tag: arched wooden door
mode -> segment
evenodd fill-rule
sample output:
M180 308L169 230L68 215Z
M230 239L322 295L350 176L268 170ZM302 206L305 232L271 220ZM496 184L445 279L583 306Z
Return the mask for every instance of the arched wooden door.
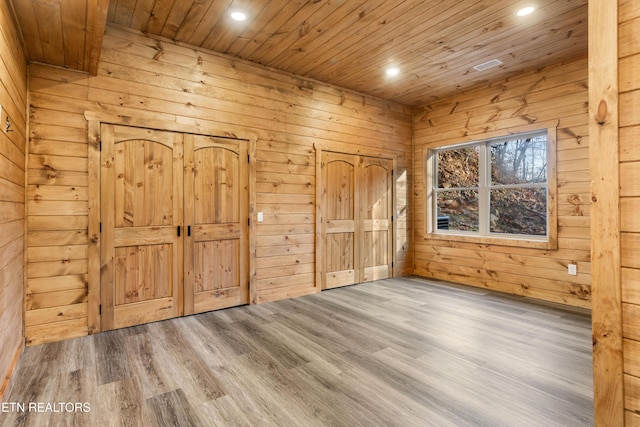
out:
M101 125L101 193L100 197L101 227L101 293L100 297L101 329L106 330L249 303L249 170L247 141L115 125Z
M318 249L322 253L320 265L321 289L326 289L385 278L392 276L392 160L330 152L322 152L321 168L320 211L320 245Z
M359 199L356 195L359 176L358 156L328 152L323 152L322 169L322 233L324 245L322 249L324 262L322 276L322 289L328 289L360 282L359 253L360 246L357 242L360 236L358 216L359 210Z
M170 318L179 315L181 306L180 296L182 268L182 242L178 232L182 217L182 190L183 134L122 126L102 125L101 182L101 328L107 330Z
M392 161L387 159L362 157L362 178L360 182L360 196L362 243L361 247L363 276L361 281L364 282L392 277L393 239L392 241Z
M188 229L185 244L185 314L197 313L249 303L248 242L248 155L246 143L240 140L193 135L185 135L185 216Z

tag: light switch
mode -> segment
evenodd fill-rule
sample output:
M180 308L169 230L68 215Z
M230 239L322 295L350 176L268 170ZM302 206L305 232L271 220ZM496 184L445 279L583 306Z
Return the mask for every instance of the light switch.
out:
M577 265L575 264L568 264L568 274L571 275L577 275Z
M263 212L258 212L257 215L257 221L259 222L263 222Z

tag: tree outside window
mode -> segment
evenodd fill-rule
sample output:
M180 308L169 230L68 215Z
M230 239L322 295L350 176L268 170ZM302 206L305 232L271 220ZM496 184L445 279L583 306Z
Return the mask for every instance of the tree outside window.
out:
M542 239L548 235L548 201L547 132L539 132L518 135L461 145L442 147L432 151L434 177L432 214L436 232L472 234L483 236L524 236Z

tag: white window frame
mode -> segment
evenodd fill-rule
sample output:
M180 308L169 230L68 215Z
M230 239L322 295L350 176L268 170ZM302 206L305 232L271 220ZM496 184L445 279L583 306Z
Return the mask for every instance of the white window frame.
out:
M557 192L556 169L556 126L545 127L538 125L511 129L500 132L493 132L480 138L441 144L426 149L424 158L426 175L427 204L426 208L427 239L433 239L459 241L514 246L550 249L557 249ZM452 149L479 146L479 166L478 201L479 231L437 230L437 211L436 192L441 191L446 191L451 189L437 189L436 153L444 149ZM495 233L491 233L488 228L490 223L489 190L497 188L508 188L543 187L547 187L547 236L541 236ZM491 186L490 175L490 151L487 147L494 143L543 134L547 137L547 181L543 184L523 184Z

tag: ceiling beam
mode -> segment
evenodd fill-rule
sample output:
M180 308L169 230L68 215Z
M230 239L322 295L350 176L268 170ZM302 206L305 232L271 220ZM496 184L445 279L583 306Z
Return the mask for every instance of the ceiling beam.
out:
M89 0L87 6L86 34L85 43L84 70L92 75L97 75L100 56L106 24L109 5L109 0Z

